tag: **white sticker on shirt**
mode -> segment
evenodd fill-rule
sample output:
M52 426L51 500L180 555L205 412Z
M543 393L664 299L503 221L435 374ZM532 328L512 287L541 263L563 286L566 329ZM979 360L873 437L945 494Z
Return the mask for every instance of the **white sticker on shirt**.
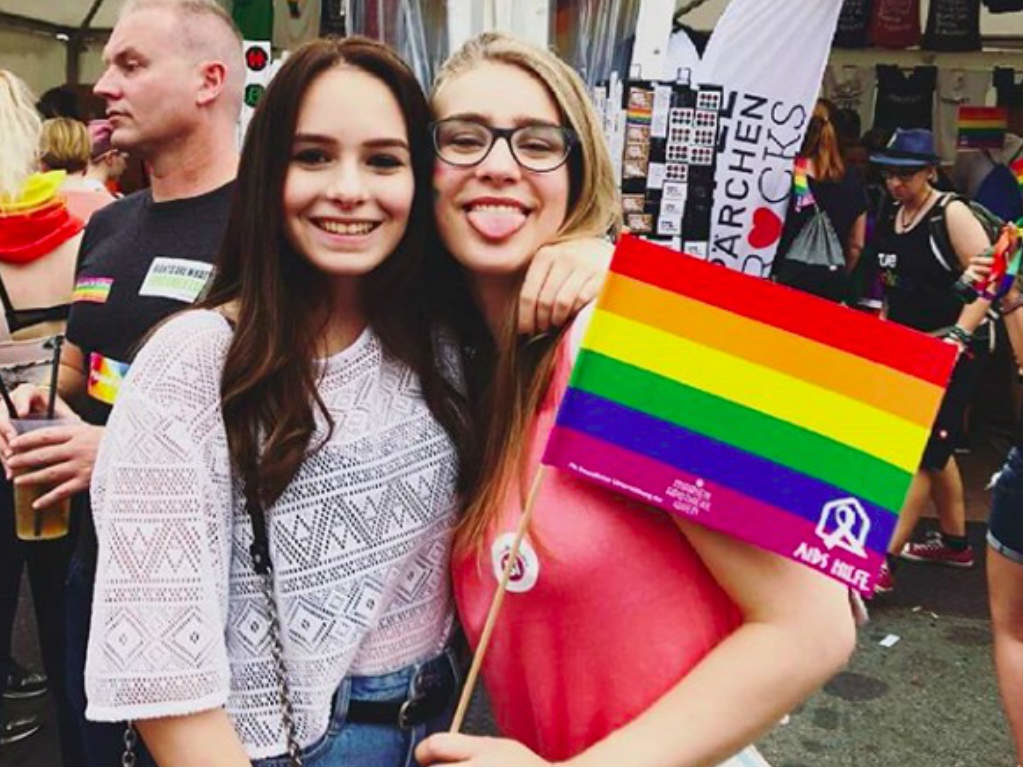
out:
M154 259L139 291L140 296L160 297L188 303L194 302L205 286L212 272L212 264L200 261L163 257L159 257Z
M533 588L537 581L539 574L539 559L525 535L520 544L515 564L512 568L507 586L507 592L526 592ZM506 533L496 538L492 546L492 564L495 577L499 585L505 568L515 538L515 533Z

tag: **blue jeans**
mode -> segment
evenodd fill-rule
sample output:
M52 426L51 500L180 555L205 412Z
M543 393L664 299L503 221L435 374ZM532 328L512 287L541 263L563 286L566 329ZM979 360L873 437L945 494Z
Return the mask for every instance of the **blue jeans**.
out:
M413 754L416 745L428 735L446 729L451 721L462 683L461 669L454 652L450 649L434 659L383 675L368 677L346 677L334 695L333 710L326 732L314 743L302 750L303 766L405 766L416 765ZM421 724L405 729L396 726L347 721L349 703L354 700L367 701L402 701L417 696L421 672L435 672L449 665L455 680L454 691L446 709L439 715ZM253 761L256 766L288 766L289 762L287 755Z
M1014 446L1010 450L1004 463L995 480L987 539L990 546L996 551L1017 563L1022 562L1022 463L1021 448Z

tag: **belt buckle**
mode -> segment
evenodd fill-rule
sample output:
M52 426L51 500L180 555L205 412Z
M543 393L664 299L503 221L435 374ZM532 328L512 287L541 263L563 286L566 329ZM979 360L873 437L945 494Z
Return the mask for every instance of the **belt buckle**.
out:
M399 709L397 720L397 724L399 728L405 730L410 729L416 725L408 720L414 715L410 710L418 704L422 699L422 697L417 697L404 700Z

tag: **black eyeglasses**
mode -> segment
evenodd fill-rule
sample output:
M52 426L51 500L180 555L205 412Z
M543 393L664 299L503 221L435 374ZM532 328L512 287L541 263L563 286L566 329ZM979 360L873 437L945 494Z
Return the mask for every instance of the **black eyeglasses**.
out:
M473 120L451 118L434 122L430 126L435 152L441 160L451 165L462 167L472 167L483 161L488 155L498 139L505 139L516 162L525 169L537 172L547 172L555 170L565 162L577 138L575 132L567 128L546 124L525 125L512 129L495 128Z

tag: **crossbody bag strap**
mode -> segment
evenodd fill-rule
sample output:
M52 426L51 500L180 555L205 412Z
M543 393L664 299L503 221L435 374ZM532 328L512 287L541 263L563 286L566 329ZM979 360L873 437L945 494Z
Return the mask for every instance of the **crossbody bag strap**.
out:
M253 540L250 550L254 569L261 580L261 586L268 606L272 654L290 765L302 766L301 753L297 742L295 720L284 658L280 617L274 589L273 569L270 553L265 513L260 498L258 482L258 470L255 462L251 462L244 470L244 490L246 510L252 526Z

